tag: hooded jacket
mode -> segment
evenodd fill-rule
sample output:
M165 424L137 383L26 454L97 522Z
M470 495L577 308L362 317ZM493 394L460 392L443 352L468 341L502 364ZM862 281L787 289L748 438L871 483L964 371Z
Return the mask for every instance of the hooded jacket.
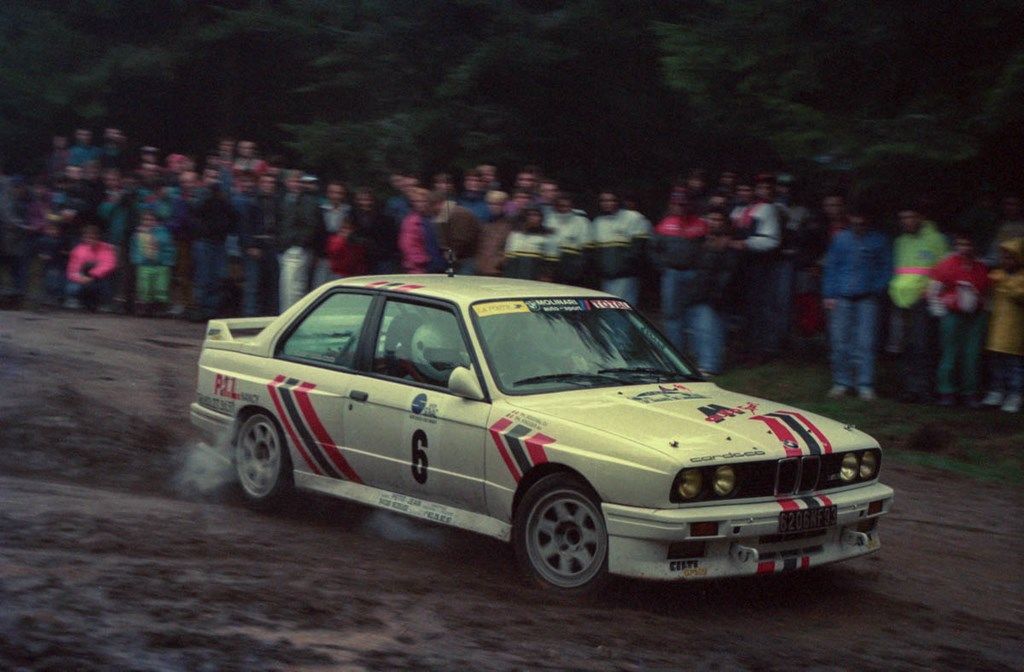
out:
M1024 238L1017 238L1001 243L1000 249L1008 251L1016 257L1019 265L1018 269L1012 273L1000 268L993 271L988 275L993 284L992 314L989 326L987 348L992 351L1020 356L1024 356Z

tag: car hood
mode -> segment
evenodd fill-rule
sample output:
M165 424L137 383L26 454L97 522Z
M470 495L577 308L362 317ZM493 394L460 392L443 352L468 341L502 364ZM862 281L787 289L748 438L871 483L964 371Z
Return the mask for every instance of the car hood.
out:
M670 456L691 457L707 455L769 459L800 453L806 455L878 446L874 439L853 427L791 406L725 390L712 383L688 382L586 390L508 399L512 405L532 413L602 431L636 442Z

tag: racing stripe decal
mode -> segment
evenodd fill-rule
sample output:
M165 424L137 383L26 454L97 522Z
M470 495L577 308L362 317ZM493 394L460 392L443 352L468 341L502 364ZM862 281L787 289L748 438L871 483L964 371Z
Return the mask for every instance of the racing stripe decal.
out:
M512 424L512 421L506 418L502 418L492 425L489 429L490 433L499 453L516 482L520 480L521 476L509 454L502 437L502 433Z
M288 435L305 462L315 474L321 474L321 471L307 452L305 448L296 435L294 430L283 407L276 388L286 379L283 375L279 375L267 385L268 391L275 406L278 416Z
M826 495L818 495L818 498L824 506L829 506L833 505L832 500Z
M398 282L380 281L375 281L366 285L366 287L378 289L382 289L405 292L410 291L424 287L424 285L418 284L407 284Z
M347 461L324 427L311 403L308 392L316 387L313 383L303 382L293 392L306 421L313 433L318 444L334 464L348 480L358 483L362 483L360 478Z
M778 503L783 511L793 511L798 510L801 508L796 500L790 499L784 499L782 500L777 500Z
M278 390L279 394L298 435L307 449L311 453L326 475L341 479L341 474L334 466L319 447L305 424L292 396L292 390L298 383L298 379L290 378L279 385Z
M768 427L771 433L782 443L787 457L798 457L802 455L794 436L784 424L776 416L770 415L763 415L753 416L748 419L764 422Z
M789 415L793 417L797 420L813 434L821 445L823 453L828 454L833 452L831 444L826 437L817 426L812 423L803 415L796 411L779 411L779 413Z
M546 435L526 425L516 423L512 418L503 417L490 426L489 431L501 457L516 483L532 468L548 461L545 448L556 443L556 439Z
M809 556L803 555L801 556L791 556L775 560L760 561L757 565L755 574L770 574L809 569L811 565Z

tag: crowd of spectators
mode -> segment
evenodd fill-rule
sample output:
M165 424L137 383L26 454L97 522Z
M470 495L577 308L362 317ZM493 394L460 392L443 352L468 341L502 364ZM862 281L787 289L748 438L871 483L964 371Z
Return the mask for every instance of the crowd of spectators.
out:
M204 160L147 146L130 153L124 133L108 127L98 147L87 129L76 130L71 147L64 135L55 137L42 174L29 179L7 176L0 164L0 269L6 269L8 294L55 306L203 320L226 315L274 315L287 309L312 288L336 278L363 274L453 272L530 279L601 288L634 304L657 303L666 336L710 377L722 372L727 362L767 362L806 338L825 332L830 343L833 386L827 395L875 399L875 355L884 351L899 359L905 402L998 406L1019 412L1024 384L1024 221L1018 196L986 194L952 226L940 227L920 203L908 203L888 214L851 202L838 190L809 201L790 175L760 174L750 180L724 170L712 185L702 169L671 181L663 206L644 216L631 196L611 187L599 191L593 218L552 178L533 165L521 168L507 190L493 164L463 171L461 190L450 173L436 173L424 185L418 176L397 172L390 176L391 195L381 202L372 187L354 187L284 167L280 157L260 157L255 142L224 139Z

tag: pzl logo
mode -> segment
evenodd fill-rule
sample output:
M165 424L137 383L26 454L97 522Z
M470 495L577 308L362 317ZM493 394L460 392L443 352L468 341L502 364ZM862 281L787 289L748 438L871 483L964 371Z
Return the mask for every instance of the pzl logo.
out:
M729 418L745 414L747 412L756 413L758 405L752 401L735 407L726 407L714 404L700 407L699 410L705 414L705 420L714 423L720 423Z
M242 397L237 390L237 378L220 374L216 374L214 382L213 391L214 395L230 399L237 400Z

